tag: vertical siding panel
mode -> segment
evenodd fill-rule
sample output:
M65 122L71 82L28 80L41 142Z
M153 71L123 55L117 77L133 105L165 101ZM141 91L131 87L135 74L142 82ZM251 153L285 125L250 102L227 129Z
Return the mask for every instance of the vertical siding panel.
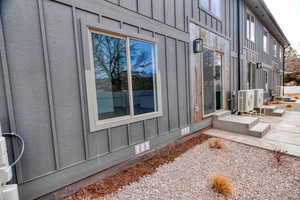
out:
M163 22L165 21L165 17L164 2L166 0L154 0L152 1L153 3L153 18L159 21Z
M170 130L172 130L178 128L178 110L177 89L177 73L176 60L173 58L176 58L176 42L175 40L171 38L167 38L166 41L167 70L168 80L167 78L168 92L168 99L172 101L173 102L169 104L169 111L170 117L169 115L170 126Z
M1 76L0 85L0 122L1 128L3 132L9 131L9 127L8 112L7 108L6 97L4 87L4 79L2 79L3 75L3 69L2 71L3 66L2 65L2 59L0 56L0 78ZM4 53L4 49L1 49L1 46L0 49L0 54L2 54ZM1 27L0 29L1 32ZM0 25L1 26L1 23Z
M116 151L127 146L128 146L128 128L126 124L125 126L115 127L110 129L111 133L110 132L111 139L111 147L112 151Z
M175 26L175 4L174 0L165 0L165 23L171 26Z
M82 134L83 126L82 128L81 109L77 69L76 60L76 51L74 41L75 41L73 27L73 17L72 8L58 3L48 1L45 4L45 8L46 24L48 44L50 69L52 80L56 124L58 139L61 166L67 166L85 159L84 144ZM67 45L68 51L64 50Z
M152 0L138 0L138 12L148 17L152 17Z
M176 27L181 30L184 30L184 18L185 20L184 11L185 13L184 8L185 10L184 0L175 0L175 4L176 8L175 12L176 14Z
M188 22L187 17L190 18L192 17L192 0L184 0L185 8L185 16L184 18L186 27L185 31L186 29L186 32L189 32L188 27L189 29L189 20Z
M74 41L75 45L76 61L78 77L78 83L80 99L80 106L82 117L82 130L84 146L85 155L85 159L87 159L89 154L88 150L87 133L87 121L85 115L85 102L83 84L83 77L81 69L81 65L79 48L78 31L77 24L76 11L75 7L72 7L72 17L73 23Z
M97 14L91 13L77 9L75 14L76 14L75 18L77 26L77 41L79 41L77 44L77 48L76 54L78 66L78 71L79 85L81 96L81 102L83 107L81 108L81 112L83 124L83 131L84 145L88 145L84 148L86 149L85 154L85 156L93 156L94 152L100 152L99 149L98 144L97 146L95 142L90 143L91 139L89 136L89 132L90 132L89 128L88 119L88 111L86 106L83 106L87 104L86 99L86 92L84 70L82 66L84 66L83 59L82 55L83 55L82 49L83 51L80 26L80 24L81 26L79 18L92 23L97 23L98 21L99 16ZM101 137L99 136L94 136L95 140L96 140ZM100 145L103 141L99 141ZM76 33L75 35L75 41L76 39ZM75 44L76 46L76 41Z
M138 4L137 0L120 0L120 4L121 6L129 9L133 11L136 11L137 13L138 8Z
M157 136L158 131L157 128L157 119L149 119L151 120L146 120L145 123L145 139L149 139L154 137Z
M179 102L178 100L179 110L179 117L180 127L183 127L187 125L187 108L186 93L187 89L186 84L186 80L187 72L186 74L185 55L185 43L181 41L178 41L177 44L177 54L176 56L177 60L177 64L178 90Z
M109 152L109 143L108 134L109 134L108 130L104 130L94 134L90 134L88 138L89 148L89 156L91 157L95 157L101 155L103 155Z
M12 131L17 130L20 135L24 138L26 145L26 150L23 155L22 160L17 166L17 178L18 183L30 179L34 177L43 175L56 169L54 150L54 145L51 128L51 119L50 114L47 82L46 80L44 58L44 44L41 38L43 26L41 22L42 15L36 1L30 1L23 5L22 9L18 10L19 6L16 2L7 7L6 14L1 16L1 24L4 23L3 35L0 36L1 50L1 58L4 65L2 66L4 71L10 78L11 90L11 94L8 98L12 97L14 108L9 112L14 111L16 124L11 127ZM4 43L5 38L5 45L6 55L3 55ZM35 162L32 162L32 158L35 158Z
M193 7L192 5L193 11L193 18L198 21L200 20L200 13L199 4L199 0L193 0Z
M191 92L190 75L190 48L188 43L185 43L185 57L186 75L186 86L187 108L187 122L190 123L191 123Z
M130 124L129 129L129 135L131 143L132 144L134 144L142 142L144 139L144 125L143 121L139 122L138 122Z
M160 70L161 76L161 83L162 101L163 117L158 118L158 120L159 134L166 133L169 129L169 119L168 92L167 84L168 78L167 74L166 55L166 40L165 36L157 34L158 46L158 66Z

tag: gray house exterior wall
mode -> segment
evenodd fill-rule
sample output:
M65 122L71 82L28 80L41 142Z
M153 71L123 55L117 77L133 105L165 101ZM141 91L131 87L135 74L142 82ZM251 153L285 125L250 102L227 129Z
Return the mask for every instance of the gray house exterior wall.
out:
M242 60L238 61L237 0L223 0L222 15L219 19L211 13L200 8L198 0L63 0L4 0L1 6L0 61L0 122L4 131L15 131L25 139L26 148L24 156L15 169L15 181L19 184L20 192L22 199L33 199L103 170L135 156L134 145L149 140L152 148L170 142L181 137L181 128L189 127L194 132L211 125L211 118L192 123L191 116L193 110L191 103L190 80L190 69L191 43L189 35L189 23L195 23L205 29L226 38L230 42L229 77L227 92L229 99L238 90L238 63L245 67L247 46L244 36L244 28L240 36L244 45L242 49ZM129 34L146 35L155 38L158 42L158 64L161 75L162 102L163 116L109 128L94 132L90 132L84 71L84 55L81 21L86 23L97 24L109 28L119 29ZM261 47L249 47L259 59L269 65L273 62L280 64L278 60L261 56ZM241 0L241 17L244 17L246 6L245 2ZM257 40L259 37L261 24L257 23ZM236 107L235 95L231 102L231 107ZM11 149L11 155L17 151L15 143ZM246 80L242 78L241 83Z

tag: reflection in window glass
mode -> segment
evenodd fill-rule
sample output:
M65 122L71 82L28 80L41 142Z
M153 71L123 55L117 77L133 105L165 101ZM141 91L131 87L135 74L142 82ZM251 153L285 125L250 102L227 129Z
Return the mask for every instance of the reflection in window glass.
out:
M130 44L131 66L132 85L133 93L133 97L134 113L135 115L147 113L156 111L155 104L155 98L156 100L155 93L155 67L154 48L154 44L138 40L130 39Z
M247 14L246 28L246 33L247 39L251 40L250 39L250 16L251 15Z
M269 52L268 51L268 35L267 31L264 31L263 42L263 48L265 53Z
M277 44L275 40L274 41L274 57L277 57Z
M251 38L250 38L252 42L255 42L255 19L252 15L251 18Z
M211 0L200 0L201 6L206 9L209 10L209 1Z
M218 17L221 17L221 0L212 0L211 3L211 12Z
M126 40L100 34L92 33L92 40L95 74L97 103L98 113L98 119L101 120L116 117L128 115L130 114L129 104L128 87L127 63L126 52Z

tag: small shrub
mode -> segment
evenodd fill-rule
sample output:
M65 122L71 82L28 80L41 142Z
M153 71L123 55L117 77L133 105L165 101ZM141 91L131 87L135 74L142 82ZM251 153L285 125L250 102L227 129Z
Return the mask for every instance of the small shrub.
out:
M275 160L278 165L282 165L283 161L283 157L286 153L287 152L279 149L280 148L276 148L272 150L272 154Z
M224 143L220 140L218 139L214 139L209 142L209 147L212 148L217 149L221 149L225 147Z
M212 189L216 192L221 194L227 197L228 196L232 195L233 191L232 181L228 178L222 175L216 175L212 177Z
M292 108L294 106L292 104L288 104L287 103L286 108Z

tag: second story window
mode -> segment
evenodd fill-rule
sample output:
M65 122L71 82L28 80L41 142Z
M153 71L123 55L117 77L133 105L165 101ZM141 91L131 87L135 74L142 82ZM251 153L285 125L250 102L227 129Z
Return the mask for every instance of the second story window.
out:
M282 59L282 48L280 46L279 51L279 58Z
M255 19L253 15L249 13L247 13L246 26L246 35L247 39L253 42L255 42Z
M263 49L265 53L268 53L268 33L265 29L264 31L263 38Z
M216 16L220 18L221 16L221 0L200 0L200 6L205 9L211 12L212 13Z
M274 57L277 57L277 43L274 39Z

